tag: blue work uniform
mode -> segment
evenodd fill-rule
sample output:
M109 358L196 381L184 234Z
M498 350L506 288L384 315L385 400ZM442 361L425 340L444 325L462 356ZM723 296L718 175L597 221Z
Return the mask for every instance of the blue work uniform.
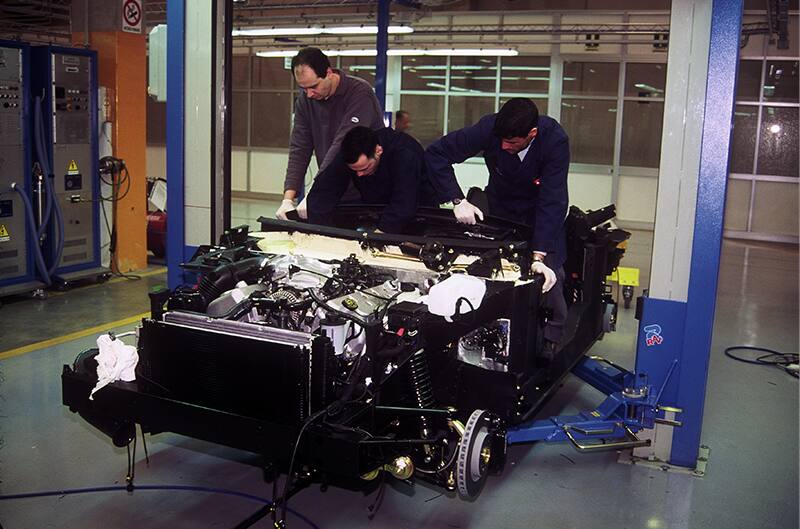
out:
M385 233L400 233L415 216L418 206L436 206L433 190L426 176L423 148L412 136L389 128L376 131L378 143L383 150L377 169L372 175L358 176L347 165L339 153L329 167L317 176L308 195L308 219L312 224L331 225L334 210L351 181L361 196L361 202L367 204L385 204L377 227Z
M544 263L556 273L557 285L545 296L544 305L552 309L553 314L544 329L544 338L556 344L560 343L567 314L567 308L563 292L564 277L563 264L566 258L565 220L568 208L568 196L567 179L570 159L568 136L556 120L545 116L539 116L536 135L523 159L517 154L510 154L501 149L501 139L493 134L496 114L483 116L475 125L455 131L441 138L429 146L424 155L429 179L442 202L464 197L456 179L452 164L459 163L482 152L490 176L486 190L490 215L523 223L532 227L531 250L546 252Z
M531 249L546 252L550 263L556 267L562 266L566 256L566 246L564 224L568 208L567 175L570 161L568 136L558 122L546 116L539 116L536 135L522 161L517 154L509 154L501 149L501 139L492 134L497 114L483 116L476 124L453 132L441 138L429 146L425 153L428 178L443 202L465 197L455 178L452 165L482 153L490 177L486 189L490 215L520 222L532 227Z

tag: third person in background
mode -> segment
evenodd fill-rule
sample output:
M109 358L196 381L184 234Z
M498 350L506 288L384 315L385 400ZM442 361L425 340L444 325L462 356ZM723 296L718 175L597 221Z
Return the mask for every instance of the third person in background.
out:
M395 118L395 130L399 132L404 132L408 133L408 130L411 124L410 120L410 116L408 112L403 110L397 110Z

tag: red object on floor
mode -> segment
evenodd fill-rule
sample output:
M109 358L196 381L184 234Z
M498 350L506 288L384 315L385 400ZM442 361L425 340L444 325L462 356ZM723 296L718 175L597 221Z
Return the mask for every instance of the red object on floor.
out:
M147 218L147 249L152 252L155 256L160 258L166 255L167 218L167 213L162 211L148 213Z

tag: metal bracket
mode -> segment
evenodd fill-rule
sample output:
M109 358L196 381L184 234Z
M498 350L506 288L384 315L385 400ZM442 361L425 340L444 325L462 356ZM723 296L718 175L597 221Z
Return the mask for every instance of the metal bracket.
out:
M569 425L563 425L563 431L575 449L581 452L592 452L604 450L620 450L645 446L649 446L651 442L649 439L641 440L636 435L628 426L623 423L617 423L617 426L623 429L625 434L625 440L607 443L587 444L581 444L572 434L569 430L573 429L585 435L607 435L614 432L614 429L609 430L583 431L576 427L572 427Z
M638 457L628 452L623 452L618 459L619 463L634 465L639 465L660 470L667 472L686 474L697 477L702 477L706 475L710 453L710 449L706 444L699 447L698 457L696 461L695 468L689 468L670 464L666 462L656 459L650 459Z

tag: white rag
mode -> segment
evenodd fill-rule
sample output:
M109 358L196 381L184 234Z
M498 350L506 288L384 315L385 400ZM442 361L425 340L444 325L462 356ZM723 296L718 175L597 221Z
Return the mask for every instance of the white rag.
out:
M98 364L97 371L98 381L90 395L91 401L95 392L112 382L119 380L130 382L135 380L135 369L139 359L136 347L126 344L119 339L113 338L107 334L103 334L96 339L99 352L95 358Z
M443 316L448 321L452 321L451 317L456 314L456 309L460 315L479 308L485 295L486 287L484 280L477 277L460 274L455 274L431 287L427 299L428 311L433 314Z

